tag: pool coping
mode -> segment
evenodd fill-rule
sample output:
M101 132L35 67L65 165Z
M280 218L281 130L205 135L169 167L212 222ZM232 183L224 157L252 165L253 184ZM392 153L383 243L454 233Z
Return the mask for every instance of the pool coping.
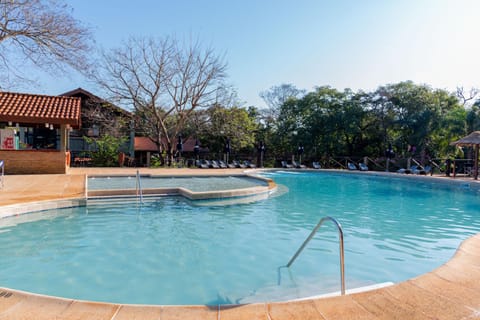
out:
M234 173L236 174L222 175L215 175L213 174L209 177L223 177L227 176L236 177L245 177L265 182L267 186L256 186L223 190L207 191L192 191L187 188L183 187L151 188L142 189L142 195L180 195L190 200L222 199L229 198L234 198L251 196L274 192L277 187L275 183L272 179L258 176L246 173ZM126 195L131 196L136 196L138 192L134 189L116 189L104 190L100 189L98 190L86 190L87 194L86 195L87 199L94 197L101 197L122 196ZM93 175L96 177L131 177L131 175ZM166 177L162 175L158 175L149 174L141 176L143 177L155 178ZM186 177L183 175L172 175L168 178L181 177ZM188 177L204 177L206 176L192 175ZM88 179L89 175L85 178Z
M7 288L0 288L0 317L6 318L41 319L59 318L64 319L184 319L326 319L377 319L381 318L426 319L432 318L453 319L480 318L480 233L463 241L452 258L441 266L430 272L400 283L388 287L360 293L355 293L344 296L310 299L299 301L257 303L245 305L219 306L157 306L118 304L75 300L35 294ZM76 201L82 201L80 197L61 198L56 194L51 194L52 199L62 200L65 206L72 205ZM38 201L40 206L48 207L48 201ZM473 187L477 188L478 184L470 180L469 184L475 183ZM17 208L21 205L15 204L9 208ZM426 178L409 175L409 178ZM393 177L399 174L389 174Z

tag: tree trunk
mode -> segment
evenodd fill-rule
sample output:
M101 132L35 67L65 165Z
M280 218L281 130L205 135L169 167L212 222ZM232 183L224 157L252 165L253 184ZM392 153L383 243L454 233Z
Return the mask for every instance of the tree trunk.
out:
M173 160L173 150L172 145L171 143L167 143L167 163L169 167L172 166Z

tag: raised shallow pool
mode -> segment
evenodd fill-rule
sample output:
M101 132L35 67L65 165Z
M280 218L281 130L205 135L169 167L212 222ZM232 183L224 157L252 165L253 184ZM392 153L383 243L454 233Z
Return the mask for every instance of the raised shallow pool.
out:
M214 191L249 188L259 186L268 186L267 182L253 177L243 176L236 176L184 176L171 177L147 176L141 176L141 186L143 189L176 188L185 188L194 192ZM108 190L131 189L136 189L137 185L136 177L132 176L97 176L88 178L88 190Z
M0 278L1 286L39 293L88 300L148 304L220 304L291 299L339 290L338 244L336 230L327 222L289 270L283 268L321 217L328 215L336 218L343 226L345 234L345 255L347 288L389 281L398 282L429 271L445 262L451 257L462 240L480 231L479 193L467 184L451 185L420 180L405 180L395 176L379 177L368 175L317 172L307 173L296 171L265 174L280 185L279 190L266 200L245 205L239 204L220 207L198 207L182 197L162 197L142 205L137 202L114 203L42 212L2 219L0 230L0 256L3 268Z

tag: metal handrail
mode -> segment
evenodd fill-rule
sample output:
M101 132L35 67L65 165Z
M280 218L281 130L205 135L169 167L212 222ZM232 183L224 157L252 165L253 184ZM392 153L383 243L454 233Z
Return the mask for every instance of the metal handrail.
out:
M141 203L143 203L143 193L141 185L141 181L140 177L139 170L137 170L136 175L136 194L138 198L139 198Z
M4 161L2 160L0 160L1 174L1 188L5 187L4 186Z
M335 219L331 217L327 216L320 219L318 223L304 242L287 264L286 267L290 267L309 242L314 236L323 223L327 220L332 221L336 226L338 230L339 238L340 263L341 288L341 294L345 296L345 279L344 256L344 246L343 231L340 223Z

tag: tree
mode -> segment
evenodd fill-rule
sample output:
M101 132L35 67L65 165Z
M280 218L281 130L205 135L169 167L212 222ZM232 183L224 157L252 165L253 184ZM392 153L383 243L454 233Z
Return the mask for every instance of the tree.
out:
M474 100L475 98L479 93L479 89L471 87L467 95L464 88L462 87L457 87L456 90L456 95L458 99L460 99L461 102L464 107L470 102L468 101Z
M113 167L119 165L118 157L120 150L121 146L126 142L126 138L116 138L112 136L108 135L103 135L99 138L94 138L84 137L84 140L89 144L94 146L95 150L91 155L93 164L96 166L107 167Z
M67 65L79 70L85 69L87 62L86 56L91 50L91 35L89 30L81 25L81 23L73 18L67 5L55 0L0 0L0 73L4 75L0 80L0 85L12 85L13 79L25 78L20 70L24 69L25 61L29 61L39 68L49 71L61 70Z
M211 151L223 152L226 141L229 139L232 147L237 151L241 151L243 149L252 149L255 143L255 133L257 129L257 125L254 118L249 113L247 109L238 107L232 107L228 108L218 105L216 105L209 108L206 112L208 119L204 124L199 132L202 140L206 142L202 144L208 146Z
M111 94L113 99L117 99L121 103L132 106L137 116L137 126L142 128L145 135L149 137L157 144L159 152L166 150L169 165L173 158L173 150L177 138L196 109L214 105L218 97L217 93L223 86L226 66L211 48L203 49L198 42L185 45L174 39L168 38L156 39L131 38L121 47L103 55L103 61L98 74L93 75L97 82Z
M298 89L292 84L283 84L276 86L272 86L270 89L260 92L260 97L264 100L267 105L267 109L263 109L262 115L263 119L262 119L266 126L274 126L280 114L280 108L286 103L288 99L296 99L300 98L305 95L306 91Z

